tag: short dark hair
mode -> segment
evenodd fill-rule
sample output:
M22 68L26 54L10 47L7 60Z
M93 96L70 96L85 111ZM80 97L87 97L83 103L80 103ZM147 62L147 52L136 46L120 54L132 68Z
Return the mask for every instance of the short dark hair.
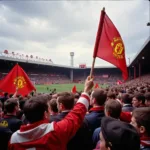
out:
M123 103L126 104L131 104L132 102L132 96L128 94L123 94L121 98Z
M107 95L108 98L115 99L116 98L116 94L112 92L108 92Z
M51 110L56 113L58 112L57 103L57 99L51 99L49 103L50 105Z
M7 113L12 113L17 105L18 105L18 98L11 98L7 99L4 103L4 108Z
M120 116L122 109L122 107L120 103L116 100L110 100L106 102L105 107L105 109L108 113L109 111L110 117L112 117L118 119Z
M105 104L107 97L107 96L104 90L99 89L95 89L92 94L92 97L95 98L97 105L102 106Z
M35 96L37 97L33 97L25 102L23 110L26 117L29 122L32 123L42 120L44 116L44 112L47 111L48 113L48 108L47 99L46 101L43 97L42 99L42 96Z
M142 107L134 109L133 113L132 114L132 115L135 119L138 126L138 127L143 126L145 127L147 135L150 136L150 108L148 107Z
M63 93L59 93L58 99L58 103L62 103L64 105L65 109L72 109L74 105L74 95L70 92L61 92Z
M150 101L150 92L149 92L145 94L145 99L149 101Z
M140 93L136 93L134 96L138 101L142 101L142 104L145 104L145 99L144 95Z

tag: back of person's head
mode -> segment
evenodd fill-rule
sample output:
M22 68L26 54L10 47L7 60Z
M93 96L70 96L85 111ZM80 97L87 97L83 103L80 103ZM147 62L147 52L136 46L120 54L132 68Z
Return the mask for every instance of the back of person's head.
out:
M131 124L138 130L140 134L146 134L149 138L150 136L150 107L140 107L142 108L138 108L134 109L133 113L132 114L132 119Z
M41 96L36 96L38 97L33 97L25 102L23 110L26 118L30 123L32 123L43 120L44 118L45 111L46 112L48 112L48 107L47 100L43 99L43 97Z
M108 100L111 99L115 100L116 98L116 94L113 92L108 92L107 94L107 98Z
M62 106L64 110L71 110L74 106L74 95L70 92L61 92L63 93L59 93L57 100L60 107L60 104ZM57 107L60 109L63 109L59 107Z
M50 105L50 109L52 114L54 111L54 113L58 113L57 103L57 99L51 99L49 103Z
M106 102L105 107L105 115L108 116L118 119L120 116L122 109L122 107L120 103L116 100L110 100Z
M137 131L136 130L133 126L129 124L118 120L111 117L104 117L102 120L101 124L100 143L100 149L120 150L139 150L140 148L140 138Z
M91 98L95 100L95 104L97 104L99 106L103 106L105 104L107 97L107 96L104 90L98 89L96 89L92 92L91 97Z
M124 104L131 104L132 102L132 96L128 94L123 94L121 99Z
M7 114L8 113L12 113L16 110L17 112L19 108L19 103L18 98L11 98L7 99L4 103L4 108Z

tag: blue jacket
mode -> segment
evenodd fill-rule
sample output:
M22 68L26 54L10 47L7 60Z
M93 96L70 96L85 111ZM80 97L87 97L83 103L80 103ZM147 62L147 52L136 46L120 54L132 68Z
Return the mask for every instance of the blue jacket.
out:
M126 104L122 107L122 111L125 112L132 112L134 108L133 108L131 104Z
M97 144L100 139L100 138L99 134L100 136L101 127L97 128L96 128L93 134L92 140L94 145L95 148Z
M89 114L86 115L85 118L86 119L88 123L88 127L90 128L92 135L94 131L94 130L99 127L101 126L101 121L104 116L104 107L102 106L98 106L100 107L95 107L90 109Z

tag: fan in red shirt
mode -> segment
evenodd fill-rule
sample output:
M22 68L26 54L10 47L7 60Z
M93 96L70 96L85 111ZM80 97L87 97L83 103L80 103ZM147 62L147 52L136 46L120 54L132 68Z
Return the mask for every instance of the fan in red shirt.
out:
M92 88L93 86L93 79L87 78L85 85L84 91L76 104L73 109L62 121L49 123L48 119L50 114L49 111L49 107L47 101L43 100L42 98L34 97L27 101L26 102L24 106L24 113L27 119L30 123L31 124L27 125L21 126L20 130L19 130L12 135L9 145L9 150L19 149L20 150L32 149L33 150L47 150L45 149L54 150L66 150L66 146L68 142L75 134L81 125L88 108L90 99L88 93Z

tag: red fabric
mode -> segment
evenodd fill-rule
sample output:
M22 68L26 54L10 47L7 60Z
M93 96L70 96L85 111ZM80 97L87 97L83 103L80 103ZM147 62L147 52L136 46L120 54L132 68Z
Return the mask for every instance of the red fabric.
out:
M121 37L118 31L111 20L110 19L104 11L102 11L99 25L96 39L95 46L94 50L93 57L94 58L98 57L106 61L107 61L112 64L119 68L122 72L123 78L125 81L128 77L128 74L127 69L125 57L125 48Z
M89 110L89 112L96 111L104 111L104 106L100 106L98 107L94 107Z
M129 123L131 122L131 116L132 118L131 112L121 112L120 119L122 121Z
M4 93L0 91L0 96L4 96Z
M0 90L5 91L3 92L14 93L16 92L16 87L18 87L18 93L16 94L26 95L33 90L36 90L32 83L31 82L29 78L22 68L17 64L15 66L7 75L1 82L0 86Z
M77 103L73 109L73 110L69 112L67 116L62 120L58 122L55 122L51 123L53 130L47 133L48 134L42 134L46 132L46 129L40 128L41 123L42 124L45 124L46 126L50 125L50 123L46 123L46 121L40 121L34 124L24 125L26 126L21 126L21 131L20 129L21 134L18 134L18 132L15 132L12 136L9 145L9 150L24 150L32 148L32 149L41 150L45 149L46 150L64 150L68 149L66 147L69 140L74 136L81 125L82 123L87 110L84 104L80 103ZM42 137L38 138L33 135L29 134L31 133L33 129L35 129L37 134L39 132L40 135L44 135ZM25 135L27 138L27 140L29 141L23 142L21 141L25 139L26 139L26 138L23 138ZM24 135L22 138L20 138L17 136L20 135Z
M117 81L117 85L119 85L123 84L123 82L119 80Z
M77 91L75 84L74 87L72 89L72 93L74 93L74 95Z
M140 140L142 142L140 142L142 146L149 146L150 148L150 137L141 137Z
M94 87L94 89L95 89L99 88L99 84L97 82Z

